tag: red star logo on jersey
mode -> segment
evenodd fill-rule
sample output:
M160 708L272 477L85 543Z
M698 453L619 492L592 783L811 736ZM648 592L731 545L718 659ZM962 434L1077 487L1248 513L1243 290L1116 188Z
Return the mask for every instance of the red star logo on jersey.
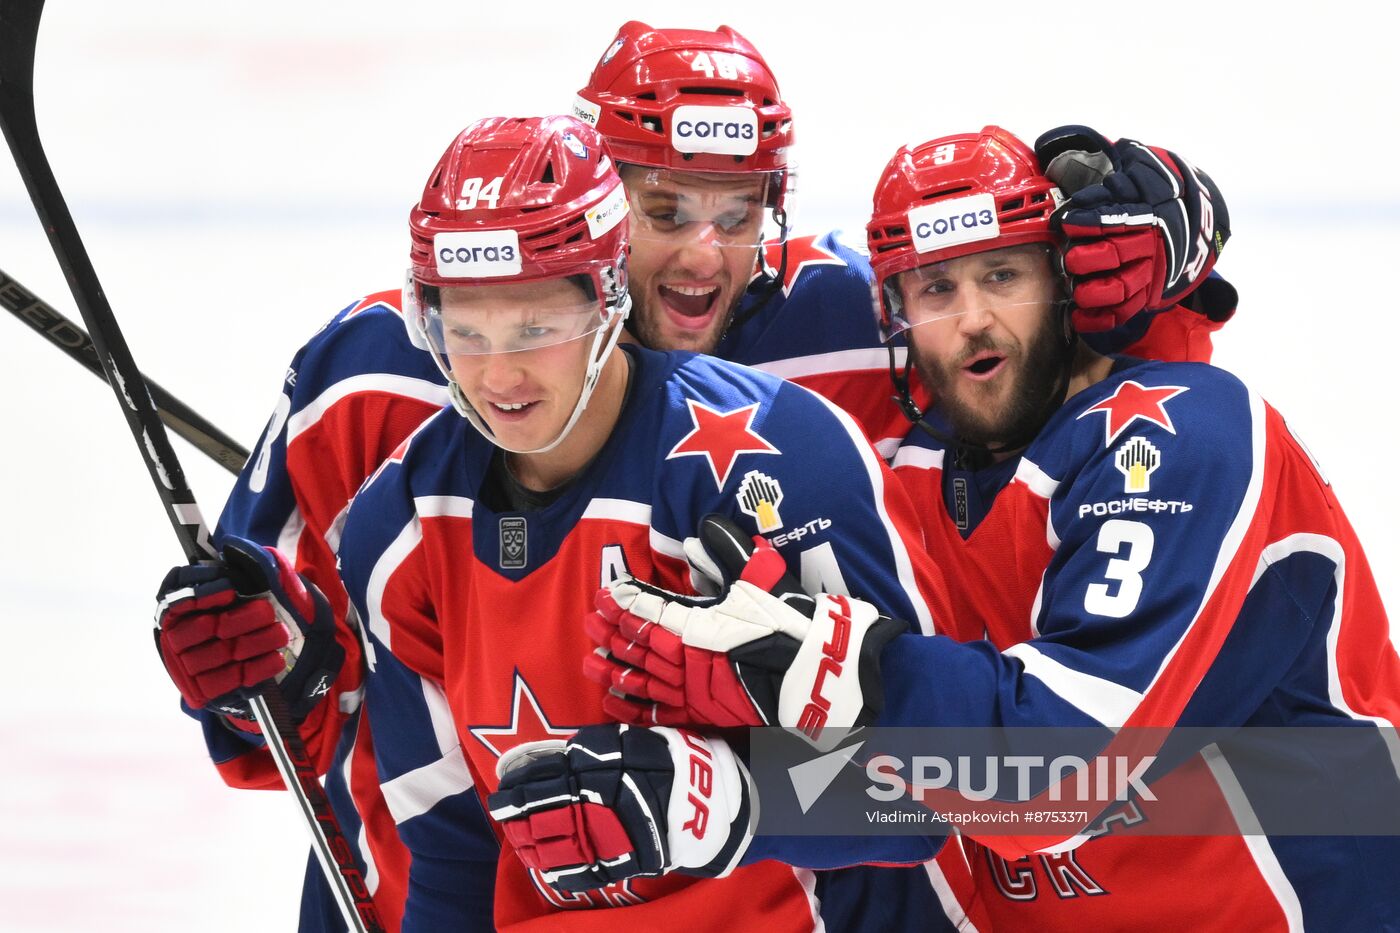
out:
M787 267L784 275L783 288L785 294L789 293L804 268L808 266L821 265L844 266L848 264L836 254L818 245L816 236L805 236L787 241ZM767 268L775 271L779 269L782 261L782 243L776 242L764 243L764 263Z
M517 669L514 676L511 717L508 725L496 727L477 727L469 729L472 735L498 758L505 752L520 744L554 738L568 738L577 731L577 727L557 727L551 724L541 709L533 693Z
M1083 418L1097 412L1106 413L1105 436L1105 447L1110 446L1131 425L1139 419L1156 424L1172 434L1176 433L1173 423L1164 406L1166 401L1186 391L1188 387L1176 386L1164 386L1146 387L1132 380L1125 380L1117 389L1113 395L1088 409L1078 417Z
M759 407L759 402L728 412L718 412L692 399L686 400L695 427L672 448L665 459L693 455L706 457L718 487L722 489L738 456L745 453L764 454L780 454L779 450L752 429L752 423Z
M402 299L402 291L395 290L372 294L362 299L345 313L346 320L372 308L382 306L401 314L399 306Z

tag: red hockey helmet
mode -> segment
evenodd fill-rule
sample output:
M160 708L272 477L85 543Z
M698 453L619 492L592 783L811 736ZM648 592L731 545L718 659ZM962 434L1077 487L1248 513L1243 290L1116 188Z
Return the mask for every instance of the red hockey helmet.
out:
M619 179L597 132L566 115L529 118L486 118L464 129L442 155L410 216L412 274L418 285L447 286L505 279L525 280L585 274L595 277L610 266L620 274L627 244L626 205ZM615 276L612 282L598 281L597 295L615 303L625 292Z
M575 99L573 115L599 129L617 162L686 172L766 173L769 177L763 197L766 206L780 212L778 228L787 228L786 215L790 214L792 119L772 71L756 48L733 28L721 25L718 30L656 29L635 20L623 25Z
M867 226L867 238L876 285L877 317L886 340L910 325L902 316L893 277L906 270L974 253L1029 243L1054 243L1049 218L1063 200L1058 188L1042 175L1034 154L1021 140L997 126L986 126L980 133L946 136L912 147L902 147L887 164L875 189L872 220Z
M532 349L594 335L584 387L572 418L550 447L560 442L584 408L631 305L627 290L628 204L619 178L597 132L568 115L529 118L487 118L470 125L453 141L435 167L409 219L411 236L410 267L404 295L404 317L414 344L429 351L449 381L454 405L494 442L495 438L458 389L451 370L451 357ZM567 278L582 285L577 306L538 309L550 317L552 327L536 329L546 335L502 347L462 338L444 328L440 293L442 288L479 286Z
M791 113L765 60L752 44L731 27L721 26L718 30L656 29L635 20L624 24L578 94L574 115L598 128L619 162L693 171L780 171L786 168L793 139Z

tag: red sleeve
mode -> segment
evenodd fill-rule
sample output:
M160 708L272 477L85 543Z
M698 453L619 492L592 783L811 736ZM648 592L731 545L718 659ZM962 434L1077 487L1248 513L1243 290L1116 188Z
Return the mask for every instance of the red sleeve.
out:
M1214 320L1178 305L1161 312L1154 317L1145 336L1121 351L1129 356L1173 362L1210 362L1213 350L1213 333L1224 327L1225 320Z

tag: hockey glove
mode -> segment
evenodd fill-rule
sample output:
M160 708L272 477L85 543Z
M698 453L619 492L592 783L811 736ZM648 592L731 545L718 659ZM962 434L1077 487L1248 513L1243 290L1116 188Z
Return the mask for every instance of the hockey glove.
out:
M528 743L507 751L498 762L499 789L487 798L491 816L501 824L506 839L526 867L537 870L546 882L561 892L580 892L638 876L654 876L675 870L701 877L720 877L733 869L751 841L751 793L746 769L723 740L703 737L688 731L661 727L649 729L615 724L582 728L568 741L550 740Z
M808 595L788 572L780 554L762 537L749 538L732 520L712 514L702 521L698 538L686 540L685 550L692 567L718 584L719 596L686 597L631 579L619 580L598 593L597 611L584 620L588 634L603 650L585 659L585 675L611 688L603 709L623 722L692 723L723 727L771 725L798 729L820 748L838 741L843 731L870 723L884 704L878 657L886 644L908 628L860 600L832 594Z
M344 661L344 650L335 641L335 623L328 603L319 590L294 571L284 554L243 539L229 538L218 561L175 567L166 575L158 593L156 644L164 665L190 708L205 708L243 722L234 722L241 728L253 728L247 700L275 682L283 692L295 722L301 722L329 690Z
M1125 139L1112 144L1092 128L1066 125L1047 132L1037 140L1035 150L1043 171L1070 198L1057 211L1051 222L1065 237L1064 266L1070 278L1074 325L1081 333L1103 331L1122 325L1141 311L1157 311L1183 301L1207 276L1229 236L1228 212L1221 193L1210 178L1171 152Z

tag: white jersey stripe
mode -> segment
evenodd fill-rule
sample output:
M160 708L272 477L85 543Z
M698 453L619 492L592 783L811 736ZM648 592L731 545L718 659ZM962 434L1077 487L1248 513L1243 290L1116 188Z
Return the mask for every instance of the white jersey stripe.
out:
M380 879L373 853L368 843L368 828L362 814L359 831L356 835L356 845L365 867L365 884L371 895L377 891ZM355 757L355 752L358 742L358 733L352 740L341 767L341 775L344 785L350 792L352 799L356 799L351 779L351 767Z
M652 550L678 560L686 561L681 542L661 533L651 526L652 508L649 504L629 500L612 498L597 498L591 500L581 516L582 521L590 519L620 521L649 528L649 542Z
M426 496L414 498L415 511L420 518L439 518L443 517L471 519L474 507L474 500L466 497L454 496Z
M401 824L410 819L428 812L442 800L472 788L474 784L460 746L455 746L442 758L381 784L387 805L396 824Z
M909 467L928 470L932 469L943 470L946 453L943 449L935 450L911 445L902 447L896 452L890 465L894 468Z
M1283 913L1290 931L1302 931L1304 927L1302 909L1297 894L1272 849L1268 837L1262 834L1259 821L1233 771L1215 744L1203 748L1202 755L1218 785L1242 833L1242 840Z
M866 370L876 370L887 371L889 367L889 353L885 347L874 347L838 351L751 364L751 368L775 375L786 380L817 375L831 374L835 375ZM902 347L895 347L896 367L903 367L907 350Z
M1396 724L1386 718L1359 713L1347 702L1342 689L1338 663L1338 646L1341 623L1344 613L1344 602L1346 571L1346 556L1341 544L1334 539L1316 534L1298 533L1268 545L1263 552L1251 583L1251 589L1270 565L1299 552L1316 553L1335 565L1334 575L1336 592L1331 616L1324 621L1327 627L1327 670L1329 699L1334 707L1352 719L1374 722L1380 729L1380 734L1387 745L1396 773L1400 776L1400 739L1397 739Z
M366 589L366 607L369 614L368 630L388 648L392 650L390 626L383 614L383 601L385 589L390 578L412 551L422 542L422 529L418 518L414 517L405 526L376 562L370 576ZM372 654L369 659L370 669L375 669Z
M1001 654L1021 661L1025 673L1040 680L1055 694L1105 726L1116 728L1122 725L1142 701L1142 694L1109 680L1075 670L1043 654L1029 642L1022 642L1008 648Z
M1209 604L1222 578L1237 554L1245 536L1253 522L1261 495L1265 470L1267 424L1264 403L1261 397L1251 391L1249 395L1251 426L1252 458L1250 479L1241 500L1240 506L1221 544L1211 576L1200 603L1191 621L1176 642L1165 654L1144 695L1149 694L1161 677L1179 649L1195 627Z
M1017 467L1014 477L1014 481L1019 481L1028 487L1031 492L1043 499L1050 500L1059 488L1060 481L1052 477L1036 464L1027 459L1023 458Z
M910 557L903 540L894 530L885 502L886 489L884 475L881 471L882 462L871 446L864 433L849 414L820 394L793 384L797 388L806 391L832 413L848 435L867 473L875 506L883 527L887 529L887 539L895 560L896 575L916 615L914 621L922 634L932 635L935 631L930 612L916 582Z
M948 920L953 923L959 933L978 933L978 929L965 912L954 893L943 871L936 859L931 859L923 863L924 870ZM945 845L954 844L951 837Z
M821 902L816 893L816 876L812 870L803 868L793 867L792 871L806 898L813 922L812 933L826 933L827 929L821 913Z
M630 500L611 498L597 498L590 501L580 519L614 520L642 526L650 526L652 510L650 505Z

